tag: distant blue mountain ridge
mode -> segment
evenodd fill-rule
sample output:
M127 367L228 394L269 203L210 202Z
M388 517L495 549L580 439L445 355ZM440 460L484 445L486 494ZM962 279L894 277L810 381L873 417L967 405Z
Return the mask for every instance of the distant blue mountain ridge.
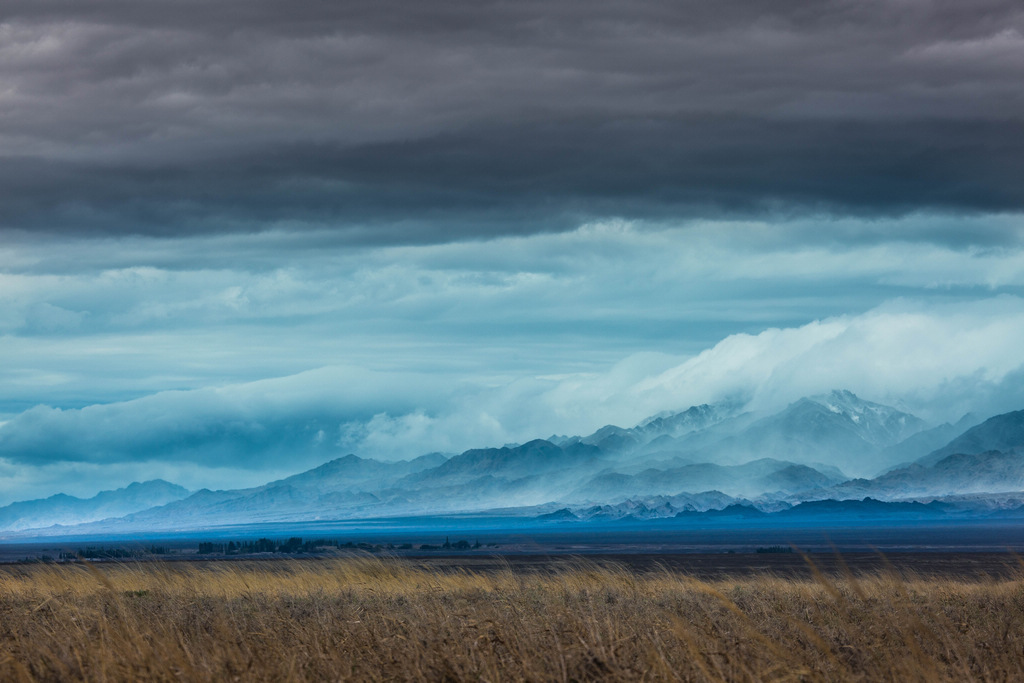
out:
M480 512L568 520L673 517L739 509L752 518L759 514L834 514L837 509L863 515L868 508L908 514L931 514L946 507L1009 510L1024 505L1024 410L980 420L969 416L955 425L931 426L904 411L862 399L846 390L800 399L773 415L754 415L735 404L703 405L657 415L629 428L608 425L587 436L557 436L499 448L472 449L453 456L433 453L409 461L387 462L347 455L293 476L248 489L192 492L160 480L105 492L86 500L61 495L0 507L0 529L10 533L60 524L62 532L122 531L203 528L234 524ZM847 501L833 508L815 501Z

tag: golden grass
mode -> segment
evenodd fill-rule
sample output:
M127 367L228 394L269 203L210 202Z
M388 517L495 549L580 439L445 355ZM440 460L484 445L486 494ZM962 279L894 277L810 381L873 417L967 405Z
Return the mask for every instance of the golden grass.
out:
M0 568L0 680L176 681L499 680L557 681L626 680L741 681L1024 681L1024 577L986 581L900 578L894 575L796 580L767 576L707 582L669 571L642 574L581 564L571 569L532 574L503 571L480 574L423 570L397 559L337 559L333 560L110 565L37 565Z

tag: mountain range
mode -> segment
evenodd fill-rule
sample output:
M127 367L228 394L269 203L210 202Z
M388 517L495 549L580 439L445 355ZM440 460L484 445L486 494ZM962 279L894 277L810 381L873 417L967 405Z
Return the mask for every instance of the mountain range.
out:
M19 530L57 525L77 524L121 516L188 497L189 491L183 487L159 479L140 483L136 482L116 490L102 491L88 500L60 493L48 498L17 502L0 508L0 529Z
M1024 410L1000 415L981 421L969 415L955 425L932 426L902 410L861 399L847 390L800 399L773 415L754 415L736 404L702 405L656 415L630 428L608 425L587 436L556 436L498 448L480 448L453 455L434 453L407 461L386 462L347 455L293 476L248 489L192 491L158 480L103 492L88 501L59 494L46 499L16 503L0 509L0 531L15 532L50 527L52 533L110 530L130 531L207 528L230 524L306 521L490 511L510 515L531 515L551 520L671 517L739 506L767 514L793 509L818 501L930 501L956 498L957 506L1013 507L1014 494L1024 491Z

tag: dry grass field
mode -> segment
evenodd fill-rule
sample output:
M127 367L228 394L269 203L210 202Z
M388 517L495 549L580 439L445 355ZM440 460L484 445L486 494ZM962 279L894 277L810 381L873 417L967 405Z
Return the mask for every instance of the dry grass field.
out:
M0 681L325 681L352 680L503 681L677 680L688 681L1024 681L1024 574L991 580L906 577L884 572L866 576L818 575L805 579L760 576L704 581L671 571L638 572L586 564L544 572L427 570L397 559L336 559L250 562L37 565L0 567Z

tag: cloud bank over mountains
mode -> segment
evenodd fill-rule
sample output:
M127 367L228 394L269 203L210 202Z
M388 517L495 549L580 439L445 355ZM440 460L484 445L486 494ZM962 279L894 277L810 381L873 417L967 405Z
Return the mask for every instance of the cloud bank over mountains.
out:
M587 433L606 423L632 424L650 414L704 402L737 401L758 412L776 411L800 397L843 386L862 396L906 408L935 422L954 421L969 410L992 414L1024 405L1024 350L1018 342L1024 326L1024 299L1006 296L978 304L923 305L906 302L886 305L856 316L839 316L797 327L730 336L710 349L679 363L666 356L632 356L604 372L557 377L531 377L493 386L453 375L418 372L373 372L351 367L327 367L283 378L197 390L164 392L129 401L64 410L40 405L14 417L0 428L0 453L7 464L28 466L137 465L140 470L173 462L179 482L237 477L239 471L283 471L312 466L347 452L385 460L406 459L432 451L457 452L476 446L526 441L552 433Z

